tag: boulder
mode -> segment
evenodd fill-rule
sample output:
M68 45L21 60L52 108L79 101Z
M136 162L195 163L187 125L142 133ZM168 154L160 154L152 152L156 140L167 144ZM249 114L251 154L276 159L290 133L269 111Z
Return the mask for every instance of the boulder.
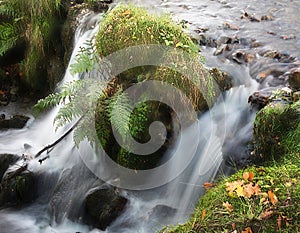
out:
M0 200L0 207L20 206L31 202L35 200L36 196L36 188L37 190L36 181L37 177L33 173L26 170L26 167L19 167L13 171L8 173L3 177L1 185Z
M85 164L81 162L70 168L64 170L59 179L56 183L53 188L53 193L50 199L50 213L51 215L57 223L61 223L65 217L73 221L80 221L84 216L84 202L86 194L89 190L93 188L103 184L103 182L96 177L85 165Z
M126 203L129 201L124 197L123 197L115 190L111 188L103 188L99 187L99 188L91 190L87 196L85 202L85 209L87 216L87 223L92 225L102 230L105 230L117 217L121 215L122 211L125 209Z
M0 130L13 128L14 129L20 129L24 127L29 119L31 119L27 116L19 115L14 115L14 116L8 119L1 117L0 120Z

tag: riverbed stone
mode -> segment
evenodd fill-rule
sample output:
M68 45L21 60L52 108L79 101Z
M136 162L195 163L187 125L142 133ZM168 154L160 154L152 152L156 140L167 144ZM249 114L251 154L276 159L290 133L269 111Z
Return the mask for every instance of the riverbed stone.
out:
M20 129L24 127L29 119L31 119L27 116L21 115L15 115L10 118L6 119L7 118L2 119L1 117L0 122L0 130L9 129L11 128L16 129Z
M289 83L290 87L294 90L300 90L300 67L296 67L298 68L295 68L291 70L289 75L288 78Z
M29 203L35 200L36 196L36 180L37 178L33 173L26 170L18 174L17 170L13 171L11 172L13 173L8 173L3 177L1 185L0 200L0 208L2 207L21 206L21 205Z
M128 201L125 197L121 196L117 191L111 188L100 188L92 190L87 196L85 202L85 209L88 218L91 224L102 230L105 230L117 217L121 215Z

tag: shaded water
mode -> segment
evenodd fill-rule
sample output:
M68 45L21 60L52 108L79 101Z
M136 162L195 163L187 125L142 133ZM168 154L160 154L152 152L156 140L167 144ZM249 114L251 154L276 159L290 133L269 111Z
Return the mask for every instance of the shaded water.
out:
M196 145L197 149L196 155L183 174L165 186L145 191L133 191L123 190L122 194L129 199L129 204L124 212L105 232L155 232L166 224L184 222L192 211L199 196L203 191L202 186L203 182L209 182L216 174L221 164L224 173L233 168L224 165L223 156L231 155L233 159L242 160L247 158L246 144L251 138L252 123L255 116L255 111L251 110L247 102L249 95L261 88L270 85L266 82L258 83L253 79L258 73L273 66L277 69L283 65L273 58L267 62L257 53L264 49L275 49L288 54L297 58L300 54L300 43L298 39L300 35L298 11L300 7L299 1L247 1L239 2L231 0L207 0L161 1L155 0L143 1L130 1L145 6L152 11L169 11L175 19L187 20L191 31L208 28L205 36L217 39L223 36L254 39L259 42L257 46L245 46L244 50L254 53L258 61L250 65L237 63L223 56L213 56L216 48L208 46L201 48L208 66L216 66L229 73L234 79L235 87L225 93L222 100L206 113L199 118L200 139L196 143L192 139L180 148L176 148L183 154L189 148ZM70 216L78 214L84 194L91 188L100 184L88 175L84 183L81 175L87 173L87 168L83 165L78 151L72 142L72 138L68 137L51 152L51 158L41 166L35 160L30 164L29 169L42 174L46 173L48 178L45 182L41 182L40 188L49 190L48 196L21 210L6 209L0 211L0 232L7 233L20 232L25 233L46 232L102 232L96 229L92 230L88 227L68 220ZM27 154L34 154L41 148L58 138L68 127L54 132L52 122L58 110L58 107L35 120L31 120L23 130L12 130L1 132L0 153ZM76 167L77 176L69 180L69 189L56 198L62 199L52 213L62 221L57 225L49 214L49 201L52 191L60 184L58 179L68 168ZM85 23L77 30L76 43L71 60L72 62L79 48L87 39L91 38L97 29L93 23L99 16L90 15ZM247 19L241 19L244 10L259 17L265 15L272 15L273 21L253 22ZM178 211L169 217L161 211L152 212L159 205L174 207ZM241 30L229 30L224 27L224 22L237 26ZM293 34L297 38L289 40L283 40L280 36ZM63 82L69 81L74 78L67 72ZM65 204L71 199L79 201L71 206ZM189 137L189 130L182 132L182 138ZM32 146L24 149L24 142ZM220 139L220 135L224 136L224 141ZM200 33L194 33L196 38ZM290 62L295 65L296 60ZM279 85L286 85L283 81Z

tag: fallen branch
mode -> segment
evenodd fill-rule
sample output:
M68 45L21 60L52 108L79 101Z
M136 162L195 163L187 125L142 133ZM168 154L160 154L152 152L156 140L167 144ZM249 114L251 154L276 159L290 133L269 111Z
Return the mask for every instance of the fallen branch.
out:
M55 146L67 136L75 129L81 120L82 120L83 116L81 117L80 117L74 125L65 133L58 139L54 142L52 144L48 145L38 152L34 157L37 158L44 152L54 147ZM43 161L49 158L49 155L47 155L47 156L39 160L39 161L41 165Z

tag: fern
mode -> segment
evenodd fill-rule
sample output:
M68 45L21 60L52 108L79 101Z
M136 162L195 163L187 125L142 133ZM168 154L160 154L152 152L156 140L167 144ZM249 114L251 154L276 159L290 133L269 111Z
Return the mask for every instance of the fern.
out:
M16 29L16 26L13 24L7 23L3 23L5 24L0 24L0 56L2 56L10 49L15 46L17 41L20 37Z
M127 94L123 93L122 94L118 93L116 93L110 100L109 98L108 113L109 117L112 125L120 135L124 141L128 134L130 134L130 124L129 126L130 116L133 109L132 104Z

